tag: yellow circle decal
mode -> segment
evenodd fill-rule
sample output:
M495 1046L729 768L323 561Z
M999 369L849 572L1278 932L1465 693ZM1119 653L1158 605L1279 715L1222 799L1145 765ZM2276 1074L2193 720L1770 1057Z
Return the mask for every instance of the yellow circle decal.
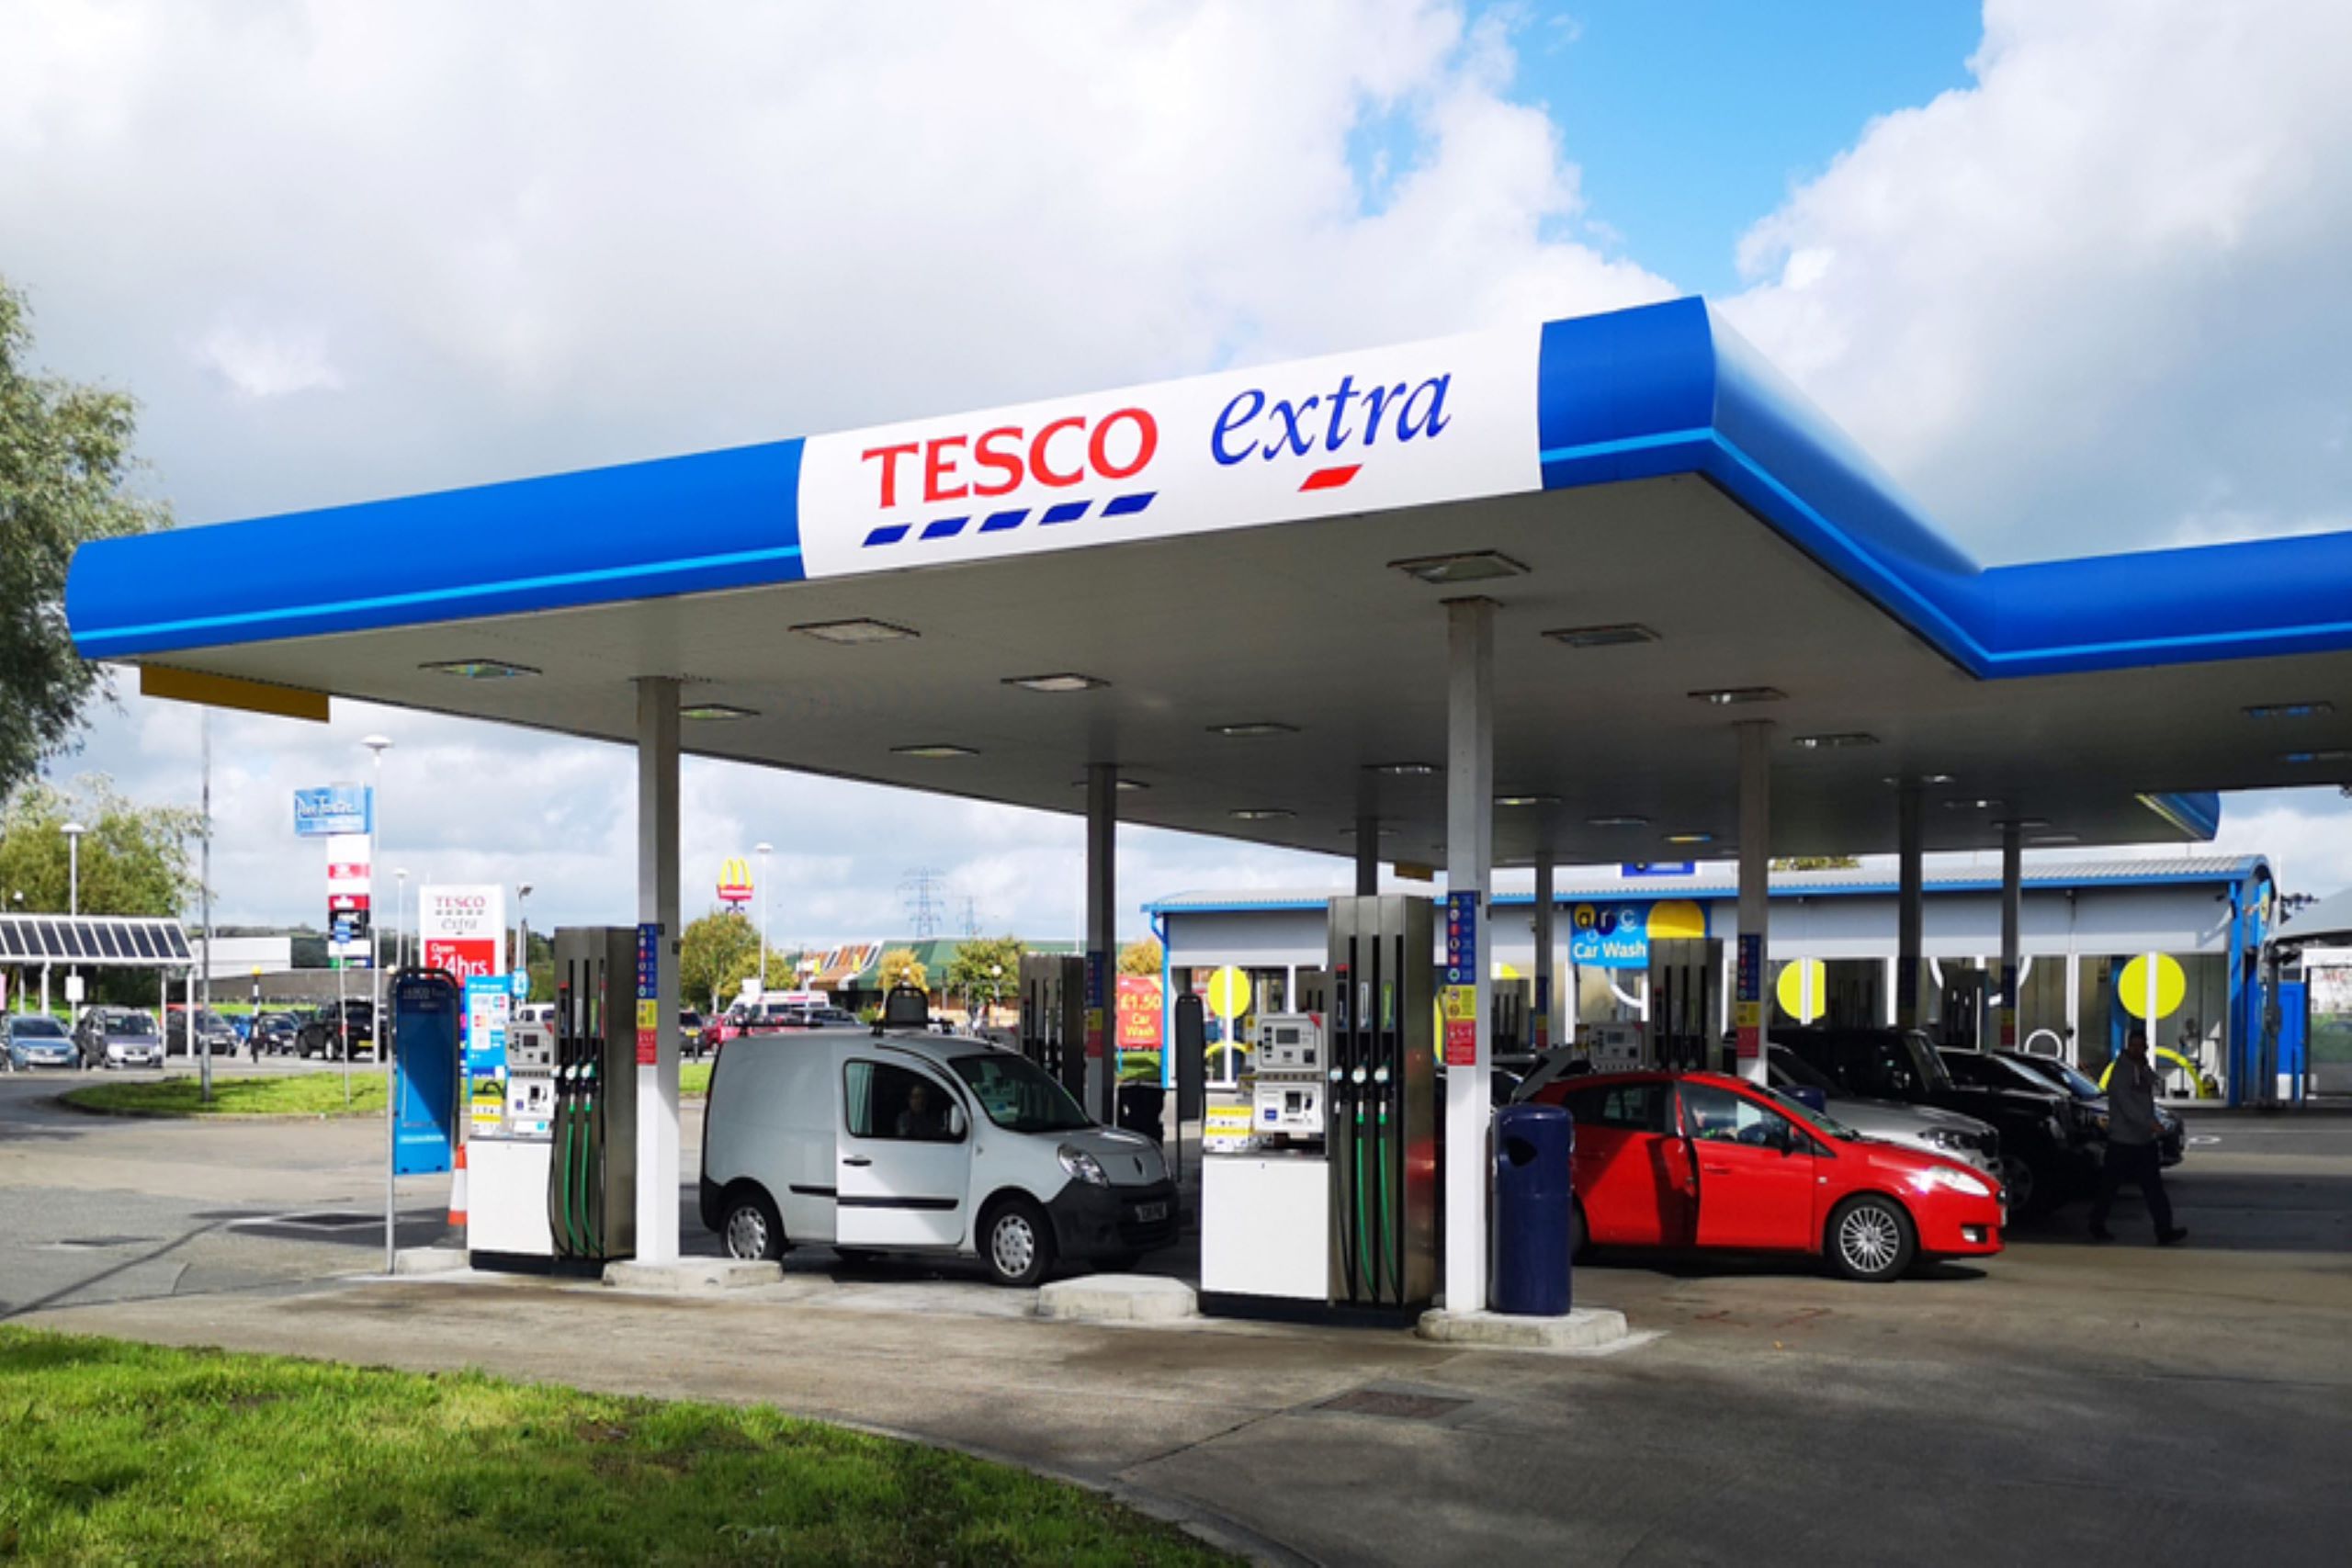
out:
M1698 939L1706 936L1705 914L1694 901L1681 899L1662 900L1652 907L1649 916L1649 940Z
M2154 1020L2166 1019L2180 1008L2186 995L2186 976L2180 964L2169 954L2156 953L2138 955L2127 963L2117 983L2119 1001L2129 1015L2149 1021L2148 997L2151 962L2154 967L2155 1004Z
M1789 963L1781 970L1776 985L1776 994L1782 1010L1802 1023L1811 1023L1826 1010L1826 964L1818 959L1799 959Z
M1246 973L1237 967L1227 965L1215 972L1210 980L1206 995L1209 1007L1218 1017L1229 1021L1238 1019L1250 1010L1253 996L1251 984Z

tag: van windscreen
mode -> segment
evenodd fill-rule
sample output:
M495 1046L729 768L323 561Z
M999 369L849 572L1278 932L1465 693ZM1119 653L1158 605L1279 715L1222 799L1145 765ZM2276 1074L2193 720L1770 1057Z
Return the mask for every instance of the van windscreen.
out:
M990 1121L1004 1130L1024 1134L1041 1134L1085 1129L1094 1124L1061 1084L1023 1057L1001 1053L975 1054L953 1058L947 1065L967 1086Z

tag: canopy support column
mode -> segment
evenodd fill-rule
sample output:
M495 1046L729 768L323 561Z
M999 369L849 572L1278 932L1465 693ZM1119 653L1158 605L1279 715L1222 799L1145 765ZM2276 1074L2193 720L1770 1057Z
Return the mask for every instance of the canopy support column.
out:
M679 682L673 677L647 677L638 681L638 910L641 942L650 925L657 956L653 1061L645 1061L641 1043L638 1066L637 1127L636 1257L642 1264L671 1265L679 1259L680 1108L679 1071L680 748Z
M1997 1043L2001 1049L2016 1049L2018 1039L2021 908L2021 828L2014 818L2002 824L2002 849L2000 998Z
M1770 780L1771 723L1762 719L1737 724L1739 775L1738 944L1735 1021L1737 1065L1740 1074L1760 1083L1767 1077L1765 1010L1769 962Z
M1547 849L1537 855L1534 871L1533 943L1533 987L1532 1029L1534 1049L1540 1054L1549 1049L1556 1035L1555 1010L1555 976L1556 958L1555 944L1555 857Z
M1116 963L1115 916L1115 848L1117 764L1095 761L1087 768L1086 898L1085 1013L1088 1107L1104 1125L1116 1125L1117 1064L1108 1023Z
M1379 850L1377 816L1367 812L1360 812L1356 819L1354 852L1354 891L1357 896L1369 897L1378 893Z
M1906 778L1900 784L1898 820L1898 895L1894 1021L1897 1029L1917 1029L1921 1024L1920 988L1922 962L1924 902L1922 788L1917 780Z
M1476 930L1484 934L1474 974L1474 1056L1469 1063L1449 1062L1445 1077L1444 1299L1449 1313L1474 1313L1486 1307L1492 1012L1490 892L1493 795L1494 601L1474 598L1448 601L1448 664L1447 886L1449 895L1474 895Z

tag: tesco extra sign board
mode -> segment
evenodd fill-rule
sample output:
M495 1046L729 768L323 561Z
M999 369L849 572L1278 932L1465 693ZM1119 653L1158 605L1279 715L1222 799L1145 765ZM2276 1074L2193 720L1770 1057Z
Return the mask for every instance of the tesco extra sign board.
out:
M426 886L421 891L418 913L420 950L424 966L442 968L460 980L504 973L505 920L504 892L502 885Z
M1493 333L812 438L804 445L798 512L804 569L811 578L965 561L1307 518L1340 515L1541 488L1535 389L1540 335L1532 330Z

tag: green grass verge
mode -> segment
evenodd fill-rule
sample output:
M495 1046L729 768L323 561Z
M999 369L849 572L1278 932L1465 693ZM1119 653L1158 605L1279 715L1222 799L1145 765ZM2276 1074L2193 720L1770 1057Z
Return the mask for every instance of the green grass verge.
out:
M381 1067L369 1064L354 1066L350 1078L350 1100L346 1106L345 1078L341 1071L261 1077L215 1076L210 1103L203 1100L199 1077L181 1076L157 1080L92 1084L68 1091L62 1098L69 1103L87 1110L160 1116L385 1114L385 1090Z
M698 1562L1207 1564L1229 1560L1100 1496L1003 1466L785 1416L770 1409L625 1398L514 1383L470 1372L425 1375L0 1328L0 1558L45 1562L405 1563Z
M680 1063L680 1092L682 1097L702 1097L707 1094L712 1065L707 1061Z

